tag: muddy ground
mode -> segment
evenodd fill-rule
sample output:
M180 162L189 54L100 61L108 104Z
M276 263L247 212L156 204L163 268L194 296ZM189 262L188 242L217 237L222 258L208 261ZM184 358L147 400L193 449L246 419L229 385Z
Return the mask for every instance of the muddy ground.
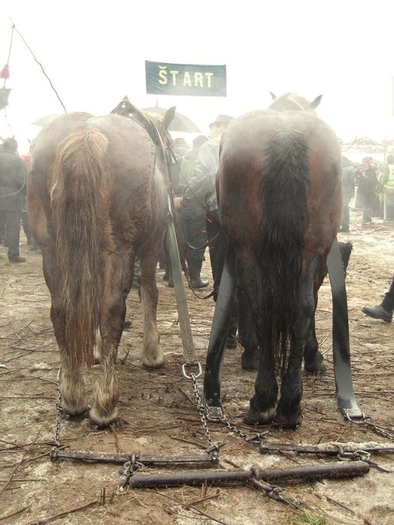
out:
M9 265L4 247L0 247L0 523L25 525L38 523L77 524L117 523L154 524L285 524L316 523L388 525L394 523L394 475L372 468L366 476L340 480L324 480L311 483L280 483L285 494L297 499L303 506L298 510L272 499L250 486L155 488L129 490L123 495L117 494L122 466L49 461L49 444L53 439L55 427L56 381L59 359L49 316L49 295L42 276L41 254L29 251L22 238L22 252L28 259L27 264ZM144 455L202 455L208 444L199 416L191 383L182 376L183 357L173 289L163 286L162 273L158 271L157 276L160 289L158 322L166 360L165 368L154 371L143 369L139 359L142 333L141 308L136 290L132 290L128 300L128 315L133 327L124 332L119 352L118 370L121 390L120 416L124 424L119 428L100 431L92 429L86 420L78 422L62 420L60 439L63 448L75 451L103 452L113 454L137 451ZM362 305L379 303L392 275L394 266L394 222L376 221L363 230L358 212L352 212L352 232L341 235L340 240L351 240L354 246L347 279L354 387L360 408L383 428L393 432L394 325L367 318L361 311ZM326 281L321 290L317 322L318 338L329 368L323 377L304 376L303 425L296 432L270 428L265 440L270 443L375 442L390 444L389 439L375 433L367 425L357 425L345 420L337 407L332 365L330 288ZM209 424L212 441L225 443L220 453L220 468L229 469L257 464L263 468L279 468L336 462L336 460L292 455L261 455L257 447L218 424ZM241 370L239 349L226 351L222 377L223 403L228 419L249 435L254 432L241 422L253 388L254 374ZM187 290L192 329L197 354L204 365L213 307L212 300L200 300ZM392 454L374 456L374 460L385 467L394 468L394 458ZM92 383L98 369L94 368L87 373L88 385ZM209 266L205 262L204 273L210 279Z

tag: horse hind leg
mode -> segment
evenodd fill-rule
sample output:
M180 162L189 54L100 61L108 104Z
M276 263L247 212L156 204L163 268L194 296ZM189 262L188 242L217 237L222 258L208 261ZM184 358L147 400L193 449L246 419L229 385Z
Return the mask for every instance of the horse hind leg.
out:
M247 314L243 321L249 323L249 334L247 338L243 339L244 327L241 320L241 344L244 339L245 351L242 360L242 367L250 369L257 366L258 370L255 382L255 395L251 398L249 410L244 418L245 423L252 425L268 424L274 419L278 388L276 379L274 357L270 347L270 339L261 327L261 303L263 298L258 267L250 253L246 252L243 256L243 264L239 266L239 287L246 295L241 299L241 303L247 310Z
M94 402L89 414L92 422L100 428L107 427L116 420L118 412L117 405L119 394L118 382L115 368L117 353L123 330L126 311L126 298L131 286L133 276L131 256L120 257L116 254L107 254L104 260L104 274L100 302L100 335L97 339L99 343L95 356L100 356L100 365L94 391Z
M241 361L242 369L249 371L258 370L259 360L259 350L256 332L254 328L252 315L247 296L243 289L239 288L238 291L238 301L239 305L238 310L238 336L240 344L244 349L244 350L241 356Z
M51 309L51 318L60 353L60 382L59 387L62 400L62 408L65 413L71 416L78 416L84 413L88 410L84 380L81 371L81 365L74 362L69 353L67 348L67 344L65 336L65 315L61 307L56 306L53 301Z
M293 330L293 337L291 342L288 361L286 369L282 375L281 394L277 409L276 422L283 427L296 428L301 422L302 415L300 406L303 392L302 375L302 363L305 346L311 326L311 322L313 318L315 303L313 291L314 273L316 266L313 261L306 276L300 284L299 301L299 306Z
M52 294L51 317L53 327L60 354L60 370L59 387L62 400L62 407L64 412L70 416L78 416L86 412L88 408L86 397L85 384L81 370L82 364L78 364L72 359L68 350L65 331L66 317L65 309L58 300L58 293L54 282L51 278L52 273L44 253L44 275Z
M142 361L143 365L149 368L157 368L162 366L164 362L163 352L159 343L160 338L157 327L157 315L158 291L156 281L156 268L159 257L160 247L160 242L150 251L141 254L140 263L140 281L141 299L143 307L144 323L143 342Z
M277 398L278 390L275 374L275 368L273 358L270 351L267 351L268 347L264 342L261 346L259 361L259 367L255 383L255 393L250 402L250 406L248 411L244 418L244 423L251 425L261 425L270 423L274 420L276 412L275 407Z
M309 331L308 337L305 345L304 354L304 367L306 372L312 374L322 374L326 371L326 367L323 356L318 349L318 343L316 335L315 326L315 318L313 317L311 321L311 325Z

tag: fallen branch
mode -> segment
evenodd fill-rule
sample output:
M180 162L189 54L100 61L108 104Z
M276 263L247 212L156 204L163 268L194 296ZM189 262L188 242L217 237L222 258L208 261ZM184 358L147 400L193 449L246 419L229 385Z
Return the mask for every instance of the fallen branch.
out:
M186 508L187 510L191 510L213 521L222 525L228 525L228 523L217 519L195 507L192 505L183 502L179 500L179 499L157 491L155 493L161 496L169 499L176 502L178 504L182 507Z
M2 521L6 519L8 519L17 515L21 513L30 508L30 504L29 506L24 507L4 516L0 517L0 521Z
M101 501L97 500L95 500L86 504L70 509L49 517L40 519L39 520L35 520L28 525L43 525L50 522L64 517L68 515L90 507L94 505L99 505Z

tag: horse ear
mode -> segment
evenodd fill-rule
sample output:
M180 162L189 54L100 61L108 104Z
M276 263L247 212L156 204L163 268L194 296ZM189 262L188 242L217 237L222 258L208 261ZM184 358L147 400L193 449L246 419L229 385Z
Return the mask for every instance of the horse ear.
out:
M169 130L169 126L175 117L176 107L175 105L167 110L165 115L164 118L164 122L163 122L165 129Z
M319 96L315 98L311 104L310 104L313 109L314 109L319 106L320 103L323 95L319 95Z
M272 98L272 100L275 100L277 98L275 94L274 93L270 91L271 92L269 92Z

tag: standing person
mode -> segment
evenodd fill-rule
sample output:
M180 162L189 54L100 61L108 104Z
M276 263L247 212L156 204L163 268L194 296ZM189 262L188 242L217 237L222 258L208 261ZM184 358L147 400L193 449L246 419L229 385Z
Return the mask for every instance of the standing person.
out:
M20 240L20 228L22 213L26 195L26 180L27 172L25 164L18 155L17 150L18 146L17 141L13 138L9 138L4 141L2 149L0 152L0 230L1 232L5 224L8 258L11 263L21 263L27 260L20 256L19 246Z
M193 174L189 181L182 198L175 199L175 208L179 209L181 206L185 206L192 199L198 199L199 203L206 209L206 223L211 266L214 283L214 298L217 297L227 243L226 235L222 229L220 222L218 204L216 194L216 180L219 164L219 149L222 135L232 120L232 117L225 115L219 115L214 122L209 125L211 132L209 140L202 145L199 150Z
M370 223L372 219L374 212L376 201L377 177L376 170L372 164L372 159L369 157L364 157L362 165L362 171L359 186L359 191L362 195L363 199L363 224Z
M394 306L394 276L388 291L385 295L383 301L379 305L375 306L364 306L362 309L363 313L373 318L380 319L390 324L392 321Z
M171 184L174 197L181 197L185 188L184 181L182 174L182 165L185 155L190 151L190 147L184 138L176 138L173 142L173 148L174 156L171 168ZM185 271L185 244L183 236L183 229L181 224L182 220L180 209L175 209L174 224L177 238L182 270ZM164 268L165 272L163 277L163 281L167 281L167 286L174 287L170 259L165 246L163 246L159 264Z
M201 279L201 271L207 242L206 219L206 211L202 204L197 197L192 195L189 199L185 200L183 204L179 209L180 213L186 261L189 270L190 282L191 287L197 289L207 287L209 282ZM181 177L184 188L186 188L195 168L200 147L209 139L203 135L199 135L193 140L192 149L183 159L181 166Z
M22 212L22 224L23 230L26 236L28 248L32 251L40 251L38 246L31 231L27 212L27 208L26 197L25 200ZM26 167L26 171L29 172L31 165L31 149L29 152L21 156L22 161L24 162Z
M340 232L349 232L350 220L350 215L349 204L355 193L355 174L351 162L347 158L343 157L342 160L342 211Z
M226 115L220 115L209 125L211 132L209 139L199 149L195 169L182 198L174 199L175 208L183 206L192 198L197 198L206 211L206 222L209 252L213 279L213 297L216 302L228 242L227 236L221 225L218 203L216 193L216 181L219 165L219 150L222 137L233 118ZM226 344L226 348L236 348L237 344L236 336L238 303L235 301L232 318Z

